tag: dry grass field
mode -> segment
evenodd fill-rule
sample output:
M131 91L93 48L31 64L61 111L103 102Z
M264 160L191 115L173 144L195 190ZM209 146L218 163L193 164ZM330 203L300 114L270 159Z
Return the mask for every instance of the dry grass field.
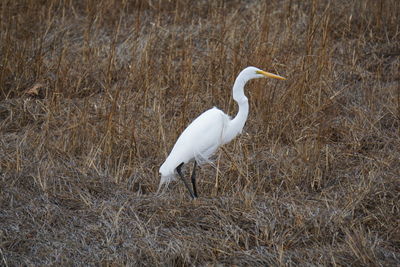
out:
M0 266L92 265L116 266L399 266L400 260L400 0L312 1L276 0L272 1L106 0L2 0L0 4ZM230 94L233 82L240 70L250 65L284 76L286 81L264 79L249 82L246 88L250 106L250 114L243 133L216 153L213 165L203 165L199 172L199 198L193 202L181 181L172 183L164 194L156 195L160 177L158 170L182 130L200 113L216 105L233 116L238 109Z

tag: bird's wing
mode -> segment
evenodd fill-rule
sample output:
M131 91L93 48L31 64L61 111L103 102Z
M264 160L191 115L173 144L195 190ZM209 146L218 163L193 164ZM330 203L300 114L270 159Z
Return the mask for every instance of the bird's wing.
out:
M226 122L227 116L221 110L214 108L203 113L192 122L184 131L178 139L173 150L177 149L183 157L182 159L185 163L195 158L199 157L206 159L221 145L222 141L223 132Z
M208 161L208 159L222 143L223 130L226 128L227 121L229 121L229 117L220 110L216 108L214 108L204 112L191 123L181 134L175 144L171 152L164 163L160 168L161 175L173 174L176 167L183 162L186 163L194 159L199 160L201 162Z

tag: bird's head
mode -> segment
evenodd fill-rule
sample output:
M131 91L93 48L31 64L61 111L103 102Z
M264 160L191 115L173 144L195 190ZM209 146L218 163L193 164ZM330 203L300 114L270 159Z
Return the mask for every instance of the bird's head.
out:
M264 71L255 67L250 66L250 67L245 68L240 74L240 76L242 76L244 80L249 80L257 78L265 78L265 77L269 78L273 78L282 80L286 80L287 79L283 77L275 74Z
M244 87L247 82L252 79L261 78L265 78L265 77L278 79L282 80L286 80L287 79L283 77L275 74L264 71L255 67L250 66L241 71L237 78L236 79L233 88L233 97L238 103L240 102L247 101L247 99L244 93Z

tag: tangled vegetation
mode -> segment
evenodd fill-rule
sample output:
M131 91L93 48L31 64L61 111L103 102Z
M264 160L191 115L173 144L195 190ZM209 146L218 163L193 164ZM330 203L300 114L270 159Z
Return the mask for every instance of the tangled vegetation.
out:
M275 1L103 0L97 1L3 0L0 7L0 265L11 266L80 265L133 266L394 266L400 263L399 197L400 187L400 2L396 0L314 1ZM233 82L239 71L249 64L287 77L283 83L272 80L251 81L246 90L250 105L250 114L243 134L219 150L214 159L214 166L204 165L198 173L200 199L191 201L182 183L173 183L165 194L155 195L160 178L158 169L182 130L199 114L214 105L233 115L238 109L230 94Z

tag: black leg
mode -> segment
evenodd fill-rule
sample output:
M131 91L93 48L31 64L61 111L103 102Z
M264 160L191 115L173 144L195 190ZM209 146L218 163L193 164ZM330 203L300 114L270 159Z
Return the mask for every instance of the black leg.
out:
M181 172L181 167L182 167L184 163L181 163L176 169L180 177L184 183L190 194L193 200L195 197L195 196L192 190L189 186L187 182L184 178Z
M192 170L191 180L193 187L194 195L197 199L198 196L196 186L196 174L195 174L197 163L198 162L194 161L193 172Z

